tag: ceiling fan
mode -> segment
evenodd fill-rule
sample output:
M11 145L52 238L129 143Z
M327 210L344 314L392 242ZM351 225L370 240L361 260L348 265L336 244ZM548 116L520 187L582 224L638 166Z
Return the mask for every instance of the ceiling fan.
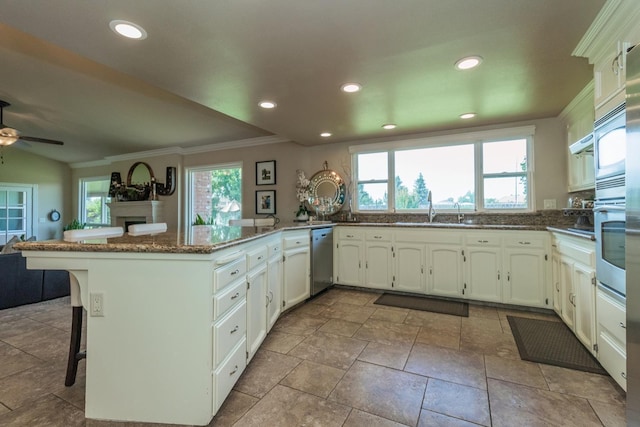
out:
M25 136L20 135L20 133L17 129L9 127L3 123L3 111L5 107L9 107L11 104L0 99L0 146L7 146L11 145L17 141L20 140L45 143L59 145L65 144L61 141L42 138Z

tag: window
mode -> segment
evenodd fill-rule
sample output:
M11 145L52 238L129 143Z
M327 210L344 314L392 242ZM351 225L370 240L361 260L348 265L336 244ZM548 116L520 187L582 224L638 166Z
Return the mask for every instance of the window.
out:
M110 181L110 177L94 177L90 178L84 178L80 180L80 223L86 223L87 228L106 226L111 225L110 212L107 203L110 202L109 191Z
M31 237L33 228L32 223L33 198L34 186L22 186L18 184L8 184L6 185L0 185L0 244L4 245L6 243L14 237L19 237L24 236L25 239Z
M187 172L189 184L189 213L188 224L194 224L198 215L208 224L227 225L230 219L239 219L242 215L242 164L236 163L232 164L219 165L195 168L191 169Z
M430 193L433 208L442 211L498 211L531 210L531 166L529 160L534 126L488 131L434 138L351 147L357 179L356 196L356 211L410 212L426 212L429 206L428 199Z

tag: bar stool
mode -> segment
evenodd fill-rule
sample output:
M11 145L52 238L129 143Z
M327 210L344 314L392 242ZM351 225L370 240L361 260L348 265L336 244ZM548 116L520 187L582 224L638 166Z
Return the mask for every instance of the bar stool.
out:
M86 351L80 351L82 333L83 313L84 309L81 302L80 295L80 287L76 278L73 274L69 274L70 280L70 291L72 310L72 326L69 351L65 383L67 387L72 386L75 382L78 366L78 362L86 357Z

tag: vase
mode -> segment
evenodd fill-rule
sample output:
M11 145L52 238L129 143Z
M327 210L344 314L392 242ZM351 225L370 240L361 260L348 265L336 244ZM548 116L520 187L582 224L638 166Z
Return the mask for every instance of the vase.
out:
M306 212L302 213L300 213L296 215L296 220L299 221L307 221L308 219L308 213Z

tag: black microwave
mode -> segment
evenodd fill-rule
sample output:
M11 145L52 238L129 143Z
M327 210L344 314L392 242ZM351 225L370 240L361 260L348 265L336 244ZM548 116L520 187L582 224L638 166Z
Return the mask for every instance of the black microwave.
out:
M625 170L626 148L626 125L625 104L621 104L594 123L594 159L596 186L596 199L603 200L625 198Z

